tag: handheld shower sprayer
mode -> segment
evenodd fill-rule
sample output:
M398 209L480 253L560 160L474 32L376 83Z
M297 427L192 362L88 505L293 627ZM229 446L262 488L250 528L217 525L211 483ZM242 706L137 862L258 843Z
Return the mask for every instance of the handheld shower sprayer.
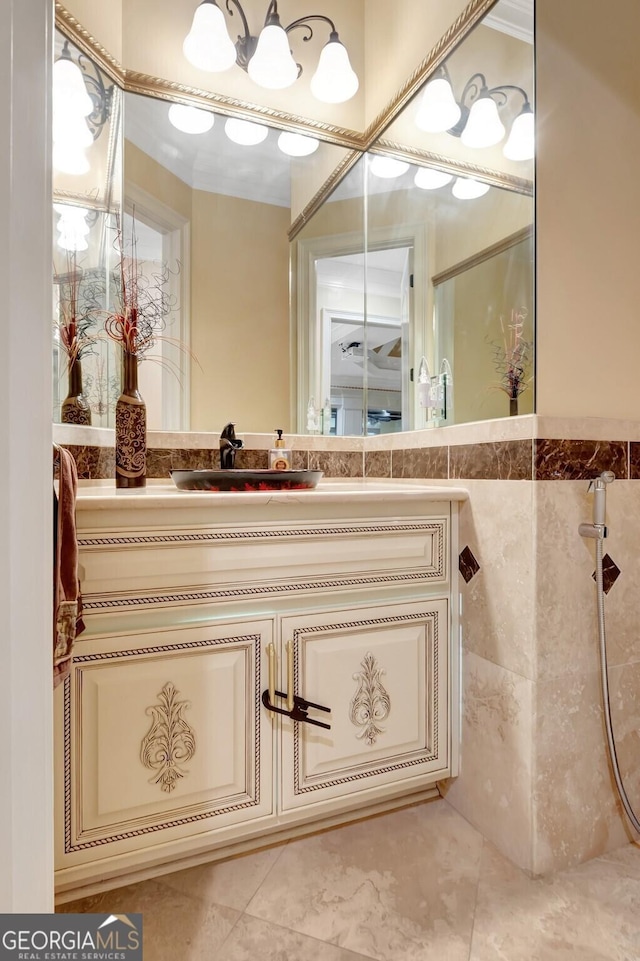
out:
M579 532L580 536L601 540L607 536L606 519L606 486L614 481L616 475L611 471L604 471L589 483L588 491L594 493L593 510L593 520L591 524L583 523L579 525Z
M616 475L611 471L604 471L600 475L590 483L589 490L593 490L594 494L593 513L593 521L594 525L605 525L606 506L606 486L614 481Z
M605 618L603 557L603 540L607 536L606 517L606 486L614 480L616 475L611 471L605 471L589 483L589 490L594 492L593 515L593 523L580 523L579 534L584 537L596 539L595 549L596 565L595 575L601 676L601 686L607 744L612 771L619 797L628 818L636 831L640 832L640 819L636 814L627 794L620 770L617 754L611 712L608 675Z

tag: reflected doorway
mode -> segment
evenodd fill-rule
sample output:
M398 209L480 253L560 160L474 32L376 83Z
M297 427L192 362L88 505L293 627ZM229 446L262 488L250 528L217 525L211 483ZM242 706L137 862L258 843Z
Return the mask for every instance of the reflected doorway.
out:
M316 304L320 320L321 342L321 396L324 410L331 409L330 433L337 435L373 435L409 429L409 370L411 318L411 289L413 269L413 246L398 246L317 259L315 264Z

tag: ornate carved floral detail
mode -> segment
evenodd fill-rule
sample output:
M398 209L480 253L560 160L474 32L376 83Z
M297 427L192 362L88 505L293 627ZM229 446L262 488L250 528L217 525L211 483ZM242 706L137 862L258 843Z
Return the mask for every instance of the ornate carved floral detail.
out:
M177 700L178 692L173 684L167 683L157 697L160 703L146 708L146 714L152 716L151 726L141 744L140 758L145 767L158 772L155 783L160 784L162 791L171 792L175 787L176 781L187 773L181 766L187 762L194 756L196 748L195 733L182 716L182 712L190 706L189 702Z
M390 698L381 681L381 675L386 672L380 668L376 659L373 654L369 652L365 656L361 663L363 670L354 674L352 678L358 682L358 689L350 704L349 717L352 723L364 729L355 736L359 738L365 738L367 744L372 745L376 743L378 735L384 733L384 729L378 725L389 716L391 705Z

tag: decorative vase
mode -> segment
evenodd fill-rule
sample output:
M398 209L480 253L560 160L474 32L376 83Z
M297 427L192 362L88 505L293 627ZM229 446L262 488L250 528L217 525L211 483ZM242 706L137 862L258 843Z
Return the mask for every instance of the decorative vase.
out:
M116 488L127 489L144 487L146 483L146 406L138 390L138 360L137 355L123 351L122 391L116 405L115 428L115 454Z
M514 416L518 415L518 396L514 397L510 397L509 402L510 403L509 414L510 416Z
M88 402L83 394L81 361L77 359L69 363L68 372L68 394L61 406L61 422L66 423L86 426L91 425L91 410Z

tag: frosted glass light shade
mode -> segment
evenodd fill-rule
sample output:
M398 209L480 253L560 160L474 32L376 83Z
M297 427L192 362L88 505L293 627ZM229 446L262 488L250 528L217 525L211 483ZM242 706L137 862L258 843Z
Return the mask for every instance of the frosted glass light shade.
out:
M283 89L292 85L298 77L298 68L292 56L287 35L284 29L276 23L266 24L260 34L256 50L248 65L248 73L252 80L260 86L269 89Z
M83 208L55 204L54 208L59 215L57 226L58 234L57 246L63 250L76 251L88 250L88 243L86 239L90 231L86 218L88 211Z
M424 90L418 111L415 118L415 123L418 128L426 132L444 132L455 126L461 115L461 110L454 97L450 83L444 78L438 78L429 82Z
M514 121L508 138L503 148L503 153L506 158L516 161L530 160L534 157L535 147L535 123L533 111L529 110L520 114Z
M93 144L93 136L87 124L85 117L72 113L65 114L54 113L52 127L53 143L61 144L70 149L85 150Z
M189 134L201 134L206 132L212 128L214 124L214 117L213 113L191 106L179 104L172 104L169 109L168 114L169 120L174 127L182 132Z
M375 176L381 178L390 179L402 176L410 167L409 163L385 156L381 156L377 155L372 158L369 165L369 171Z
M422 189L437 189L449 183L453 180L453 176L441 171L429 168L420 168L416 173L414 180L415 185Z
M459 199L474 199L484 195L490 190L490 184L482 183L471 178L457 178L452 188L452 192L455 197Z
M504 137L506 130L500 119L496 103L490 96L484 96L476 100L471 107L469 116L461 135L461 141L467 146L473 148L484 148L498 143Z
M323 102L332 103L342 103L352 98L358 90L359 84L358 78L351 66L347 50L335 34L324 47L321 52L317 68L311 80L310 85L311 92L315 98Z
M268 128L264 125L249 121L233 118L228 118L225 124L225 132L229 139L237 144L244 145L255 145L264 141L268 134Z
M290 156L297 157L307 156L313 153L318 149L319 141L315 138L310 137L287 132L283 132L278 139L278 146L282 152Z
M90 169L90 165L84 150L73 145L69 145L63 142L56 142L53 144L52 157L52 164L54 169L58 172L76 176L87 173Z
M53 112L72 113L81 117L87 117L93 110L93 104L87 92L82 72L78 66L70 59L63 57L55 62L53 68Z
M222 11L213 0L204 0L195 10L191 29L183 43L183 52L187 60L197 68L210 72L221 72L227 70L236 62L237 52L228 32L224 15Z

